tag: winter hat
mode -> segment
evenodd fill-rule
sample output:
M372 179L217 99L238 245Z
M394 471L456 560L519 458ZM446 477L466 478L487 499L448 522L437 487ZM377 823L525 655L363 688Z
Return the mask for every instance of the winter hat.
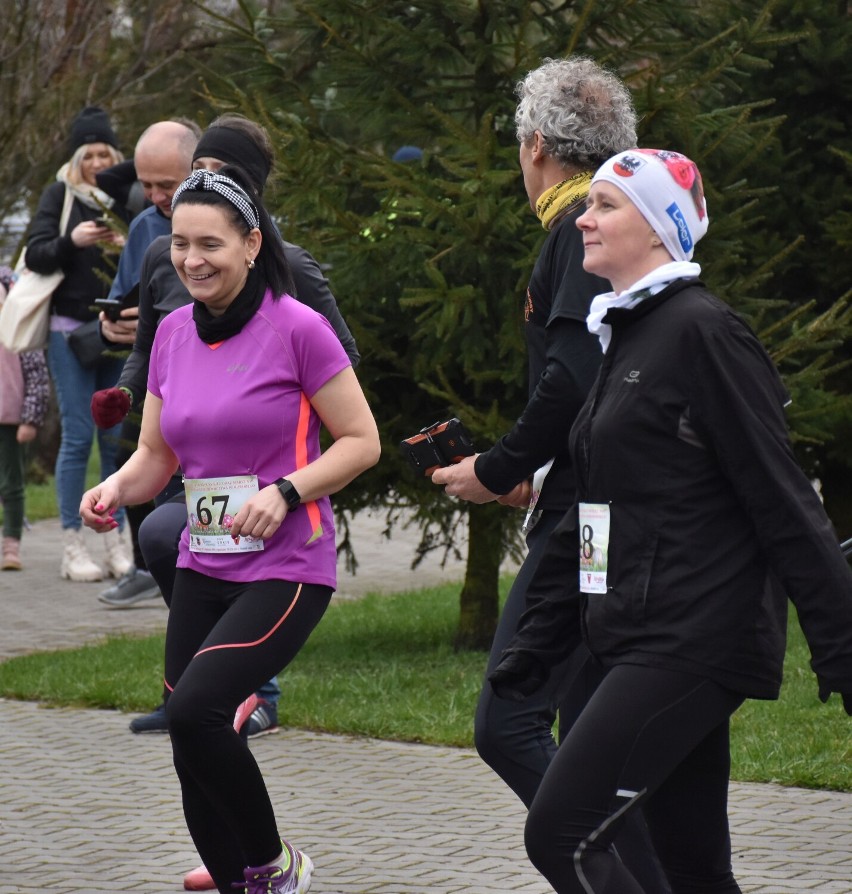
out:
M90 106L83 109L74 120L71 126L70 139L70 147L72 153L82 145L99 142L105 143L116 148L118 144L116 136L111 126L109 117L103 109L94 106Z
M680 153L667 150L633 148L622 152L606 161L595 174L592 182L606 181L615 185L628 196L662 241L674 260L688 261L692 258L695 244L707 231L709 222L701 175L695 163Z
M193 162L200 158L208 157L217 159L230 165L234 165L245 171L258 193L262 193L270 172L269 160L257 144L246 133L223 124L213 126L204 131L193 154Z

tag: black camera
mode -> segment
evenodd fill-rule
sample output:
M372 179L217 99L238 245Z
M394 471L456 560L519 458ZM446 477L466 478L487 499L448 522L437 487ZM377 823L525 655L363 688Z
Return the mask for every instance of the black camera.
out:
M417 475L430 476L435 469L456 463L465 457L473 455L475 451L471 435L458 418L454 417L444 422L436 423L421 429L419 433L400 442L400 450L411 465Z

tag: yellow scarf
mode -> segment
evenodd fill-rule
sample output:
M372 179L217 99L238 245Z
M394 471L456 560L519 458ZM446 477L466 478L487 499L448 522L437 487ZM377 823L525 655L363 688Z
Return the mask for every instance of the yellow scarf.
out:
M566 213L572 210L588 196L593 174L589 172L582 172L566 179L545 191L538 199L536 203L536 213L546 230L550 230L557 220Z

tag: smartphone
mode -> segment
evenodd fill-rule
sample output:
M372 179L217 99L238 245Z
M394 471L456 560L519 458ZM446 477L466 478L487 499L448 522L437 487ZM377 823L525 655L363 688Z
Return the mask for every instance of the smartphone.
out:
M117 322L120 318L120 313L124 308L138 306L139 296L139 286L137 283L130 291L121 298L115 299L104 298L100 299L95 299L95 305L106 314L107 318L113 322Z
M465 457L473 455L475 451L472 438L468 430L458 418L454 417L449 420L425 427L416 435L402 441L399 446L401 451L418 476L430 476L435 469L456 463Z

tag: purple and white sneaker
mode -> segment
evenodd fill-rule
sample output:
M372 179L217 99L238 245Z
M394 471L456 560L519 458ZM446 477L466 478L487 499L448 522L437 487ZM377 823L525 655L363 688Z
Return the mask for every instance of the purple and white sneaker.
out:
M289 857L286 868L277 863L260 867L249 867L244 870L245 883L244 888L245 894L306 894L309 890L314 866L311 858L294 848L287 841L281 840L285 857ZM239 889L243 885L234 885Z

